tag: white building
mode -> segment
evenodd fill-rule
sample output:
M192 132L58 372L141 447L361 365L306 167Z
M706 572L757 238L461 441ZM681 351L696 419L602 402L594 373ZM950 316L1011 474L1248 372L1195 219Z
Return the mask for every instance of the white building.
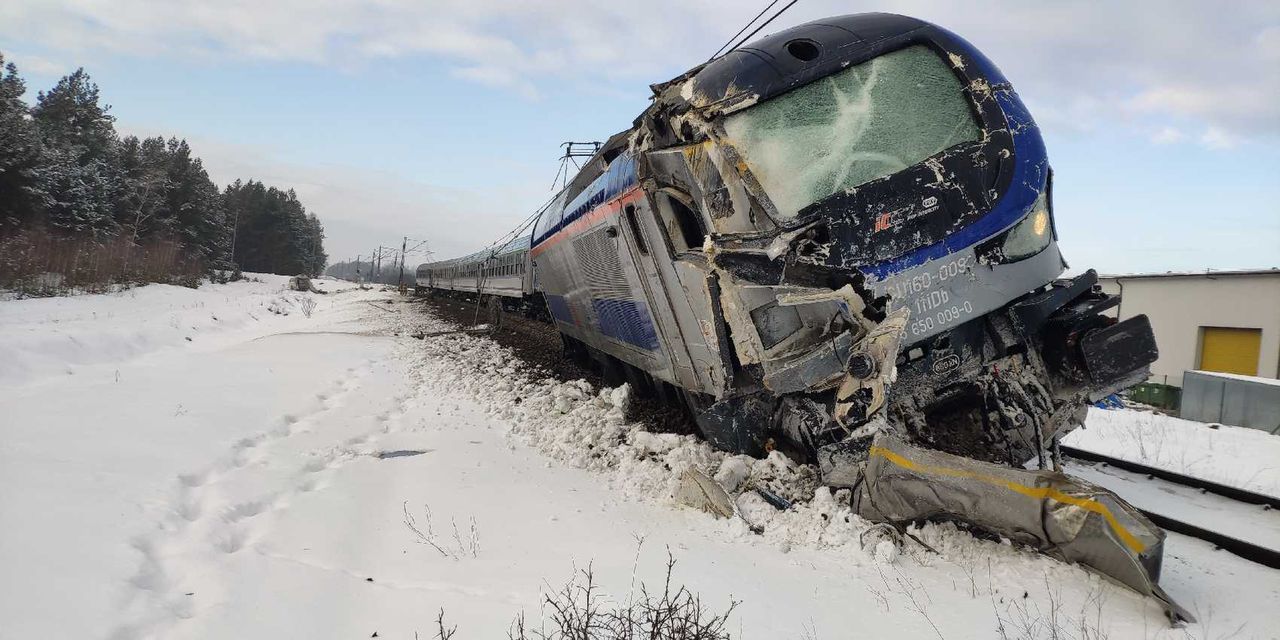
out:
M1280 378L1280 269L1099 276L1103 291L1122 296L1117 317L1124 319L1143 313L1149 317L1159 349L1159 359L1153 364L1151 381L1181 387L1184 370L1203 370L1270 378Z

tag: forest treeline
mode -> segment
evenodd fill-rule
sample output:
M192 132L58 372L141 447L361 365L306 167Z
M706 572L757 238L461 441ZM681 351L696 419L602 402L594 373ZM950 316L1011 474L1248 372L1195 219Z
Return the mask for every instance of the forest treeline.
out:
M64 77L51 90L39 92L31 106L23 100L27 88L16 67L0 55L0 287L30 294L59 292L69 289L99 290L109 285L148 282L198 283L201 278L219 272L257 271L293 275L319 275L326 263L323 226L316 216L307 212L293 190L281 190L253 180L235 182L220 190L184 139L117 135L109 106L100 102L98 88L82 68Z

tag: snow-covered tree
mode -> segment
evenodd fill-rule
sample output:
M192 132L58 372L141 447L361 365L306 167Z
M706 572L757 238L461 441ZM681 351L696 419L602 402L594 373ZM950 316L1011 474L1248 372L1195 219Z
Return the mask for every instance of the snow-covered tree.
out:
M31 113L49 156L46 222L53 228L73 233L110 234L116 230L115 205L121 185L118 157L118 143L108 106L99 104L99 89L82 68L63 78L49 92L40 92Z
M225 222L224 209L220 193L208 176L200 159L193 156L186 140L170 139L167 145L168 154L166 208L173 227L186 247L198 253L201 260L211 265L225 253L225 237L229 230Z
M21 100L26 88L13 63L6 63L0 53L0 237L12 234L22 227L32 224L45 210L47 203L47 161L38 131L31 119L27 105Z
M309 214L292 190L280 190L255 181L237 181L221 193L184 139L117 137L110 107L101 103L99 89L82 68L64 77L49 91L39 93L34 108L22 102L26 87L15 68L0 56L0 287L48 273L75 272L78 283L181 277L182 282L194 281L202 270L240 268L286 274L317 274L324 268L323 228L315 214Z

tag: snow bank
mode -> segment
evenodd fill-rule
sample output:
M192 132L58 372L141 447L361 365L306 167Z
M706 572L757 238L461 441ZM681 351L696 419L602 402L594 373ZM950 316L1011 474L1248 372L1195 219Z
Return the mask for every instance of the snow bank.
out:
M1280 438L1255 429L1201 423L1154 413L1130 410L1106 410L1091 408L1084 429L1077 429L1062 440L1065 444L1090 451L1269 495L1280 496Z
M160 284L147 285L114 293L0 301L0 384L26 383L57 375L73 374L82 366L116 364L167 348L206 344L213 337L244 338L246 332L262 335L279 327L288 315L301 316L300 302L306 298L323 296L287 291L288 277L268 274L245 274L254 281L202 285L199 289ZM351 287L347 282L324 280L316 285L326 291L337 291Z
M744 517L721 521L722 532L728 537L761 540L786 552L796 547L842 550L856 564L893 561L897 556L879 551L875 540L863 547L863 536L873 525L851 511L848 493L821 486L816 467L796 463L777 451L762 459L716 451L698 436L648 433L640 424L627 422L624 415L630 387L597 390L584 380L561 382L529 372L514 353L483 336L456 333L426 339L404 351L423 387L449 390L477 402L496 420L508 425L510 435L555 460L577 468L599 472L617 496L675 507L676 490L685 471L692 468L714 478L731 493ZM976 539L950 525L927 524L911 531L936 549L966 549L960 556L1016 556L1029 562L1048 562L1030 551ZM405 323L388 329L405 333L449 330L451 325L418 315L401 315L386 321ZM762 489L792 504L783 511L771 506L755 489ZM1078 571L1065 565L1047 563L1059 569ZM911 553L920 552L920 546L911 544Z
M584 381L558 382L526 368L512 352L482 336L455 333L402 344L400 356L408 360L412 378L420 393L437 394L478 405L496 428L505 428L508 436L563 464L593 472L615 498L677 509L676 490L685 471L692 468L713 477L730 492L740 517L716 520L712 515L683 510L699 523L696 535L757 549L741 551L742 561L756 563L761 554L786 554L793 563L814 563L831 568L832 575L853 575L855 590L881 598L884 613L906 601L910 611L922 610L925 599L942 598L949 608L987 597L1002 628L1013 620L1029 626L1018 637L1053 637L1062 630L1044 621L1045 611L1077 608L1098 625L1106 617L1117 637L1173 637L1181 631L1158 629L1162 619L1157 605L1077 566L1061 563L1004 540L979 539L952 523L931 523L908 529L917 541L893 542L894 535L851 512L848 494L819 485L816 468L794 463L776 451L763 459L719 453L694 436L649 433L624 418L628 388L596 389ZM1257 576L1240 574L1205 580L1204 565L1221 561L1209 546L1171 535L1165 569L1166 587L1183 603L1216 622L1222 617L1202 608L1230 589L1239 602L1252 602ZM375 318L389 325L383 329L403 335L451 329L448 324L422 316L418 310ZM988 637L985 620L964 622L950 629L945 637ZM1128 619L1101 613L1112 606L1142 613ZM757 487L791 503L786 509L776 509ZM952 594L929 593L928 585L949 584ZM1099 629L1083 627L1077 637L1093 637ZM690 537L680 547L705 548ZM816 585L796 584L788 589L820 589Z

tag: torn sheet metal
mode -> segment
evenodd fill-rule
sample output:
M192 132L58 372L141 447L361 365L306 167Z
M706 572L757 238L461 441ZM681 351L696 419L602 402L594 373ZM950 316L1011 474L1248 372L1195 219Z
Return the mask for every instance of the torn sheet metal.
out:
M884 407L895 372L894 364L911 313L906 309L899 309L877 325L859 343L858 349L849 355L846 367L847 373L837 392L834 417L842 426L851 427L864 422Z
M856 352L875 356L876 370L883 370L879 363L887 359L890 370L897 353L897 341L890 352L878 347L873 353L867 350L866 338L877 332L878 325L865 316L866 304L851 284L838 289L779 294L776 299L779 307L789 307L827 303L838 303L841 317L851 328L817 342L807 348L807 352L798 357L780 358L768 368L763 380L765 386L777 394L821 389L832 386L842 375L846 375L851 355Z
M1060 472L1011 468L910 445L900 438L883 431L872 440L853 498L855 511L869 520L900 523L922 520L953 520L967 522L1062 559L1084 565L1162 603L1172 620L1194 621L1190 614L1171 600L1158 585L1165 533L1135 509L1111 492Z
M843 373L853 342L853 336L848 332L844 332L829 341L825 341L809 352L764 376L764 385L775 393L779 394L818 390L833 383Z
M734 501L720 484L697 469L690 468L683 472L673 497L677 503L694 508L713 515L719 518L729 518L734 516L737 512Z

